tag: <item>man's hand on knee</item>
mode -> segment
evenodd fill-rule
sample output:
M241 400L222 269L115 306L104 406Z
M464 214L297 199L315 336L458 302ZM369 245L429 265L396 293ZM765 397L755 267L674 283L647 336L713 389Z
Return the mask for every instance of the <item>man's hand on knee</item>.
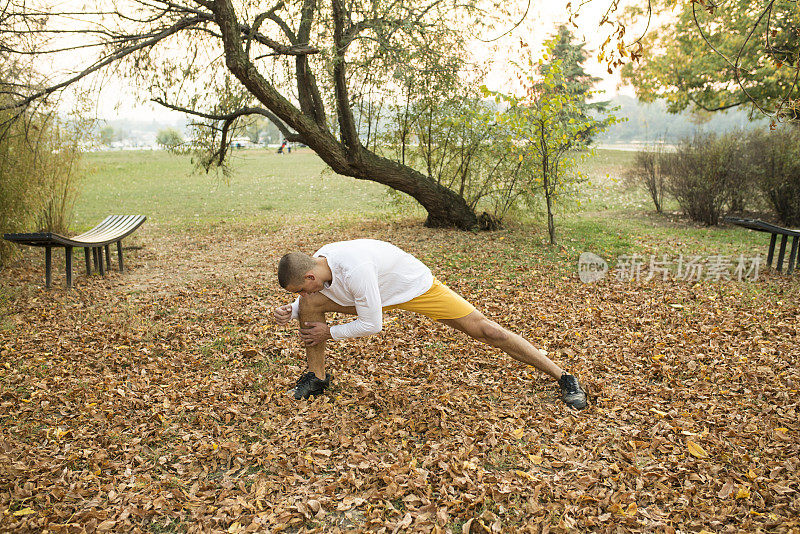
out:
M274 313L274 317L278 325L284 325L291 321L292 315L292 304L287 304L275 308Z
M313 346L332 338L330 334L330 330L326 323L320 322L305 322L304 324L305 328L300 328L300 336L303 343L307 346Z

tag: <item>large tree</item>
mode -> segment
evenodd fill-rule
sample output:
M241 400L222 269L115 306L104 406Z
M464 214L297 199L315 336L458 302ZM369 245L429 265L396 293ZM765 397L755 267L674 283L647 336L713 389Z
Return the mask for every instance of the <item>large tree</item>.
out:
M223 162L236 121L252 115L263 115L276 124L287 139L309 145L336 173L381 183L411 196L428 210L427 226L469 228L478 222L473 210L461 196L412 167L389 159L363 145L353 110L371 98L391 98L405 72L413 73L420 87L456 76L466 63L465 28L485 25L506 12L502 3L489 0L332 0L323 4L314 0L279 0L266 6L257 1L211 0L133 0L129 2L101 4L95 11L57 12L35 2L12 0L1 15L2 57L57 57L66 54L87 59L83 66L60 76L49 72L46 79L16 81L1 88L13 102L2 107L20 110L102 69L115 65L148 89L159 104L197 115L208 129L207 140L215 144L207 162ZM47 22L45 26L30 26L31 19Z
M639 63L629 63L623 69L623 76L634 85L640 98L649 102L656 98L665 98L670 112L678 112L688 107L700 110L715 111L750 105L755 113L761 113L779 120L798 121L800 117L800 12L796 1L772 0L753 2L749 0L702 0L682 3L675 8L672 1L654 2L651 6L663 24L646 34L642 42L642 57ZM643 18L647 13L643 9L633 9L633 14Z

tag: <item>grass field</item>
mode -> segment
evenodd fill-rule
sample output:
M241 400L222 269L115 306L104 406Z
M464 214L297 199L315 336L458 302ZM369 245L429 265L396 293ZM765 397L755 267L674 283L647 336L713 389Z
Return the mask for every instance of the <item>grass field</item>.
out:
M109 213L140 213L148 215L148 225L182 230L223 223L228 227L273 229L284 223L316 225L323 227L345 225L362 220L424 220L425 212L409 197L391 198L385 186L333 174L312 151L300 149L289 155L278 155L274 151L252 150L235 152L229 177L196 170L189 156L180 156L162 152L110 152L89 154L86 158L87 175L82 194L76 204L74 231L86 230ZM633 152L601 150L580 165L591 181L583 185L579 197L568 202L557 217L560 248L553 250L547 246L542 213L519 213L509 218L507 226L534 244L543 256L566 261L582 251L592 251L609 258L632 253L653 254L752 255L763 250L765 236L737 228L707 228L692 223L674 213L666 216L656 214L645 191L626 186L624 176ZM678 206L668 203L666 209L676 211Z
M610 276L591 285L577 279L577 255L590 250L613 264L620 255L753 255L766 252L765 237L742 229L698 227L676 213L655 215L645 194L625 187L621 178L631 153L602 151L583 165L592 182L557 219L560 246L549 247L541 214L521 214L496 233L425 229L423 212L410 202L389 203L383 186L331 175L312 153L237 152L229 181L191 172L190 159L154 151L88 154L89 174L77 206L75 231L85 230L110 213L143 213L149 219L126 243L126 273L84 276L79 253L73 290L65 291L62 253L54 253L54 289L44 290L41 250L30 250L0 271L0 532L230 532L644 532L796 532L800 525L800 351L799 278L763 271L757 280L626 280ZM328 344L327 363L335 377L332 388L315 400L296 402L285 395L306 366L295 326L276 326L271 310L293 298L276 285L275 265L290 250L313 251L325 242L366 237L392 241L420 258L444 281L493 319L525 337L582 379L592 403L583 413L565 408L552 379L425 317L399 311L387 312L380 335Z
M386 212L386 188L378 184L334 175L312 151L300 149L289 155L278 155L274 151L256 150L234 152L228 178L217 172L206 173L195 168L190 157L158 151L148 152L108 152L88 154L86 158L87 176L82 196L76 204L76 229L90 227L112 210L147 214L151 224L176 228L196 227L221 222L244 225L306 220L317 218L324 222L351 220L358 217L377 217Z

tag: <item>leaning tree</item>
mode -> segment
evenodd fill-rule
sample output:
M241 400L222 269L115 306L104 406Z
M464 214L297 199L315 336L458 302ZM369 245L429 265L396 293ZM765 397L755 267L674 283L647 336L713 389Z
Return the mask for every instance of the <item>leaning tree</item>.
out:
M195 115L207 132L201 137L211 145L205 164L223 164L233 130L247 117L264 116L274 123L288 140L309 145L336 173L383 184L414 197L428 212L426 226L466 228L475 227L479 219L463 197L410 166L391 159L362 143L359 106L392 99L400 85L401 73L416 73L421 89L454 80L467 65L467 36L507 13L501 2L493 0L310 0L282 0L266 5L256 0L134 0L99 3L98 9L55 10L28 0L11 0L0 14L0 60L16 57L36 57L43 76L0 85L4 98L0 106L20 110L102 70L114 68L148 90L154 100L165 107ZM65 72L65 57L84 63Z

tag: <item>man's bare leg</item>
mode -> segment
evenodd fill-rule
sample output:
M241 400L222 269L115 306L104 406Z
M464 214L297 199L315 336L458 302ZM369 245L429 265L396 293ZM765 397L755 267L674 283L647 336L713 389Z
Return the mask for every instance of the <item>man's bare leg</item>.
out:
M565 371L547 357L546 353L536 348L529 342L520 336L502 327L495 322L488 319L477 310L464 317L457 319L444 319L439 322L461 331L478 340L501 349L515 359L526 364L530 365L552 377L558 380Z
M307 323L318 322L325 323L325 312L336 312L345 313L353 315L357 313L355 307L347 307L339 305L320 293L312 293L310 294L301 296L299 304L299 314L300 328L304 328ZM308 369L313 372L319 380L325 380L326 376L325 367L325 356L326 342L305 346Z

